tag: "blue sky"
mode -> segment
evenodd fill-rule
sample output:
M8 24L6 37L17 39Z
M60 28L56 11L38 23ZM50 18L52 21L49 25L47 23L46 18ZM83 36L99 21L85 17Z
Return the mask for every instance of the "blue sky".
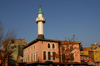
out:
M46 18L46 23L44 25L44 34L45 38L50 39L65 40L65 37L71 39L74 33L77 39L78 37L77 41L82 41L83 48L84 47L89 46L94 43L97 42L99 45L100 43L100 0L0 0L0 20L1 20L3 25L5 29L5 32L9 29L11 28L18 29L17 34L18 32L18 39L23 39L27 40L27 44L28 43L37 38L38 34L37 28L38 24L37 26L35 19L37 18L38 14L39 7L41 4L42 11L44 15L45 20Z

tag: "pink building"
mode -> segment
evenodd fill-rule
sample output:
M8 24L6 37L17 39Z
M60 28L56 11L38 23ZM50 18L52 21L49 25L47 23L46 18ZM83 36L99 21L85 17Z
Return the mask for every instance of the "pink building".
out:
M58 53L59 48L58 47L59 43L60 45L60 41L58 40L42 39L38 39L38 38L32 41L32 42L27 45L29 46L24 47L23 52L23 57L24 55L23 60L23 62L32 63L46 63L47 61L51 61L55 63L59 63L59 58L54 57L54 52L57 53Z
M39 9L38 18L36 18L36 22L38 25L38 38L29 43L26 47L23 48L23 62L25 62L27 64L41 64L39 65L44 64L46 64L48 62L52 62L56 64L59 64L57 63L61 62L61 59L59 55L59 57L55 57L55 52L58 56L60 51L59 45L60 46L62 44L63 44L60 40L56 40L46 39L44 38L43 25L45 22L46 21L44 17L43 19L43 14L41 8L41 6ZM74 60L71 62L76 62L80 63L80 50L79 52L80 49L76 50L74 50L73 53L76 51L78 52L77 56L74 56ZM79 44L81 43L78 43L73 46L79 47Z
M61 50L62 46L66 48L64 48L64 53L67 58L68 56L69 61L68 59L68 62L74 62L81 63L80 58L80 50L79 45L82 43L79 41L61 41L60 46L60 52L63 50ZM62 53L59 54L61 54L62 57L62 55ZM61 57L61 62L62 60L62 59ZM71 59L72 57L72 61ZM66 54L67 54L67 55L66 56ZM70 57L70 55L71 55L71 56Z

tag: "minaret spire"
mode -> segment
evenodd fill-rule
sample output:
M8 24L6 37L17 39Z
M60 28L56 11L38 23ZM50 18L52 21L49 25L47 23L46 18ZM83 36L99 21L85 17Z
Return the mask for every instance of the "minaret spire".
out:
M38 18L36 18L36 22L38 25L38 39L44 39L44 36L43 25L45 22L46 21L44 17L43 16L42 10L40 5L39 9L38 16Z
M38 14L44 14L42 12L41 5L40 5Z

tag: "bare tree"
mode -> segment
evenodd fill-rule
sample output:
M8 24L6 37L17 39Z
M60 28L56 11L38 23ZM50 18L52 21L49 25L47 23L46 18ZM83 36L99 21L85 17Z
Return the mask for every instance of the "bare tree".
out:
M68 42L65 38L65 41L61 41L61 45L60 43L59 48L58 55L57 53L53 54L55 55L50 57L54 57L59 58L60 61L58 62L61 64L63 64L67 66L68 64L68 62L72 62L74 59L74 55L77 56L77 54L78 54L80 50L79 46L75 46L75 36L74 34L72 39L69 39L68 37ZM74 50L75 50L75 51L74 52Z
M1 60L1 52L0 55L0 59L1 61L0 66L3 66L1 65L5 63L4 62L8 56L8 58L10 58L10 54L14 51L9 50L11 51L7 50L10 48L13 49L16 47L11 47L13 48L9 47L11 46L11 42L15 39L16 39L17 35L16 30L12 29L9 29L5 35L4 36L4 31L3 27L1 23L1 20L0 23L0 49L2 47L3 52L4 50L4 57L3 55ZM9 41L10 40L12 41Z

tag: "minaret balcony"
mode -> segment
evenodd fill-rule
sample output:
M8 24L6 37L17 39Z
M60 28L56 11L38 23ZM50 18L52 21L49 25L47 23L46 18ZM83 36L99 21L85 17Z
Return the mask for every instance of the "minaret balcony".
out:
M42 21L44 24L46 20L44 19L46 18L41 17L43 18L36 18L36 23L39 23L37 22Z

